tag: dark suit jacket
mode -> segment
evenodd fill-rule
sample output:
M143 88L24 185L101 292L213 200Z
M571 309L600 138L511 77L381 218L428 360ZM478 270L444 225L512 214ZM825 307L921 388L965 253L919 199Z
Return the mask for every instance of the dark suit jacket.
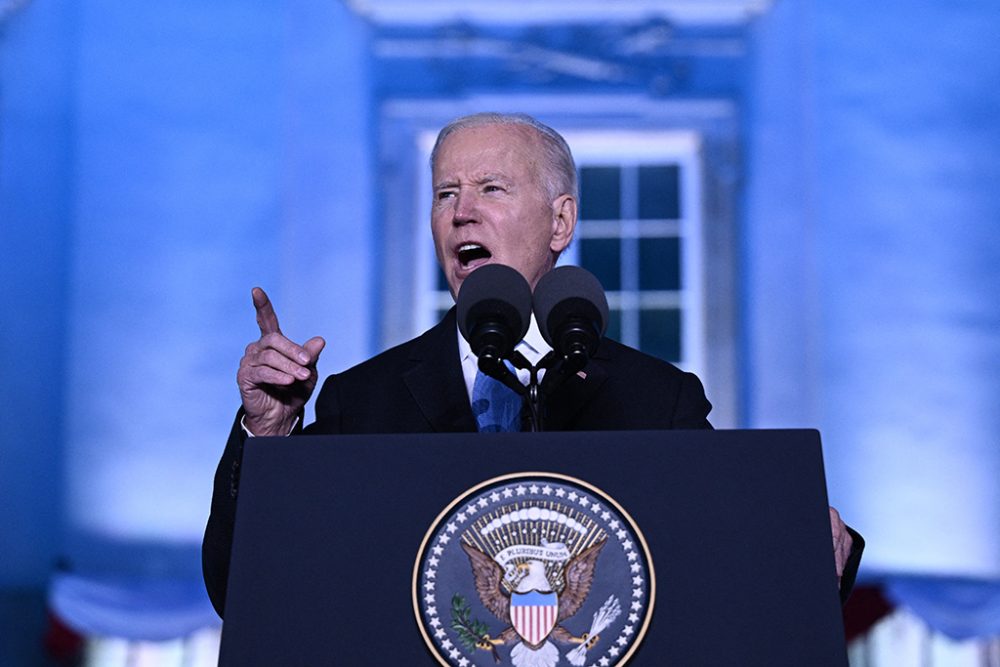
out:
M326 380L316 401L316 421L302 431L308 434L351 434L446 432L476 432L476 428L459 359L455 313L453 308L438 325L416 338ZM586 430L699 429L712 428L707 419L711 406L697 377L665 362L605 338L581 375L570 377L548 400L545 430ZM203 544L203 570L209 594L218 612L223 614L244 433L239 424L242 413L236 419L215 477L212 506Z

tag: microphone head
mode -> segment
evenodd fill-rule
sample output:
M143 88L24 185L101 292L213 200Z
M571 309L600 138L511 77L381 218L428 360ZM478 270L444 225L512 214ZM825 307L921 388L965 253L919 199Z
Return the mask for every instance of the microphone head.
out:
M593 354L599 341L606 329L609 310L607 299L602 286L594 275L579 266L563 266L554 269L541 278L536 286L533 299L535 316L542 336L553 349L565 353L563 336L569 327L575 330L582 324L588 330L587 341L588 353Z
M485 346L491 346L491 352L505 358L511 355L516 344L522 340L529 327L532 297L530 286L521 274L509 266L498 264L487 264L471 273L463 282L457 298L457 313L459 328L477 356L481 356Z

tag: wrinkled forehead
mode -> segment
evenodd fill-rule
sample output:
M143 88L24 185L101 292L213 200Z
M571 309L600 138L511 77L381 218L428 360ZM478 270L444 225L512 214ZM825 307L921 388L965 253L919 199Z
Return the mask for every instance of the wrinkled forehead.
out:
M461 128L454 131L443 140L434 165L434 180L458 176L474 178L490 174L505 173L512 177L518 174L510 173L526 170L530 176L537 177L542 155L541 146L537 131L528 126L491 124Z

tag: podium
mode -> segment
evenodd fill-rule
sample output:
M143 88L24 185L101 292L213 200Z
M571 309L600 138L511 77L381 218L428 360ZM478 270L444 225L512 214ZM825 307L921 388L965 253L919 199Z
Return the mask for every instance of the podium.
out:
M518 665L514 651L552 650L558 665L572 665L569 655L602 612L617 605L618 611L590 647L576 649L581 664L657 667L672 665L847 665L847 660L833 557L819 433L811 430L753 431L666 431L330 436L250 439L245 447L220 658L220 665L402 665ZM551 614L537 627L517 620L528 603ZM470 641L470 633L493 641L477 649ZM485 582L493 571L504 581Z

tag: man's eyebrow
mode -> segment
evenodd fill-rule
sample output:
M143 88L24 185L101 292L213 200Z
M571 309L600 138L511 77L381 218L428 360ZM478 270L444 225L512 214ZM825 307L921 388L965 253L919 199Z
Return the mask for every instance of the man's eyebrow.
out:
M498 181L509 182L510 179L503 174L498 172L492 172L475 176L471 179L472 183L479 185L490 182ZM437 183L433 186L435 190L458 187L460 186L460 181L456 179L447 179Z
M497 172L493 173L487 173L476 177L474 181L475 183L480 184L492 181L507 181L509 180L504 174Z

